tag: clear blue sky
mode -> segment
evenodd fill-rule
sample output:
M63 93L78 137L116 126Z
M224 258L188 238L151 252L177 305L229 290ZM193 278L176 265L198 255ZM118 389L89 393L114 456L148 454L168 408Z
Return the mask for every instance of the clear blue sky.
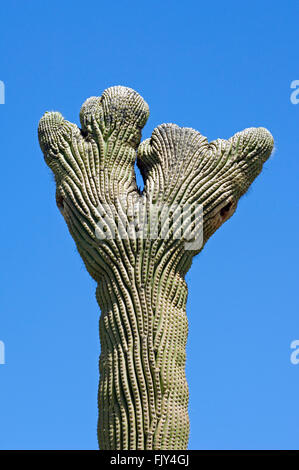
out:
M298 199L299 141L299 105L290 103L291 82L299 78L298 2L250 1L177 2L141 1L35 1L8 1L2 8L0 78L5 84L6 104L0 105L1 159L1 271L0 340L5 343L6 364L0 366L0 449L96 449L98 365L99 346L98 333L99 310L95 300L95 285L87 273L55 203L53 178L45 164L37 140L37 123L45 110L60 110L67 119L79 123L79 107L88 96L100 95L107 86L124 85L135 89L149 102L151 115L142 135L146 139L158 124L169 122L195 128L210 139L227 138L246 127L265 126L275 135L276 151L247 195L241 200L236 215L214 235L194 262L187 278L189 289L187 312L190 327L187 350L187 375L190 391L190 449L299 449L299 366L290 363L290 342L299 338L298 265L299 206Z

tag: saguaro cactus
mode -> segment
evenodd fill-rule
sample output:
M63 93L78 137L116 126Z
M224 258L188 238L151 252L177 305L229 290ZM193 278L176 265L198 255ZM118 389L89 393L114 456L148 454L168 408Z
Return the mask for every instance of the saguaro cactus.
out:
M172 124L163 124L154 129L152 137L140 144L141 131L149 115L148 105L139 94L129 88L117 86L105 90L102 96L89 98L83 105L80 113L81 129L65 120L59 112L45 113L39 124L39 141L47 163L55 175L57 204L66 222L88 271L97 283L96 297L101 310L100 323L101 357L100 362L98 441L101 449L186 449L188 442L189 429L188 406L188 389L185 376L185 351L188 329L186 313L187 286L184 279L194 256L200 251L208 239L234 212L238 201L259 173L273 148L273 138L265 128L250 128L236 134L228 140L219 139L210 142L197 131ZM190 238L186 237L186 228L195 227L199 219L202 244L189 245L185 240L200 239L196 230ZM136 159L144 181L144 188L141 192L136 185L134 165ZM194 208L184 220L174 215L189 205ZM154 236L150 233L149 226L154 228ZM137 204L141 210L133 211ZM202 218L198 208L202 208Z

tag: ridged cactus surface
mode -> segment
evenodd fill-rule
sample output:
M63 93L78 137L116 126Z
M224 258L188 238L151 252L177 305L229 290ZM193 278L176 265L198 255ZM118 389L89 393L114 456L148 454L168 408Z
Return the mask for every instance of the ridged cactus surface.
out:
M118 86L105 90L102 96L89 98L83 105L80 113L81 129L65 120L59 112L45 113L39 124L39 140L46 162L55 174L57 203L88 271L97 283L96 297L101 310L100 323L101 357L100 365L98 437L100 449L187 449L189 433L188 402L188 388L185 375L186 345L188 330L186 311L187 289L185 277L194 257L202 248L208 239L234 212L238 201L262 169L273 148L273 138L265 128L250 128L236 134L228 140L209 141L197 131L172 124L163 124L154 129L151 137L140 144L141 131L149 115L148 105L138 93L129 88ZM145 182L143 192L137 188L134 169L135 159Z

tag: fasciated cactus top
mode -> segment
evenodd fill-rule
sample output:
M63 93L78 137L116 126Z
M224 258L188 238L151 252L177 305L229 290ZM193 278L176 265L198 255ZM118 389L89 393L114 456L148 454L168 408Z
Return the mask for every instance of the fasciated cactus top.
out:
M197 131L172 124L163 124L154 129L151 137L140 144L141 131L149 115L148 105L138 93L129 88L117 86L105 90L101 97L90 97L83 105L80 113L81 129L65 120L59 112L45 113L39 124L39 140L46 162L55 175L57 203L88 271L97 283L96 297L101 309L100 324L101 353L100 366L98 438L101 449L186 449L189 435L188 390L185 374L185 351L188 329L186 313L187 286L184 278L192 262L192 258L201 250L208 239L235 211L238 201L261 171L273 148L273 138L265 128L250 128L236 134L228 140L219 139L210 142ZM145 182L142 193L137 187L134 169L135 159Z

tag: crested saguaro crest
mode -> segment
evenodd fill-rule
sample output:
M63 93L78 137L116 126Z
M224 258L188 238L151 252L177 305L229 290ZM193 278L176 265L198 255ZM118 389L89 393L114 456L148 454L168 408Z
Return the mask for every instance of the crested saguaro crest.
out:
M273 138L265 128L250 128L236 134L228 140L219 139L210 142L197 131L172 124L163 124L154 129L151 137L140 144L141 131L149 115L148 105L138 93L129 88L117 86L106 89L100 97L89 98L83 105L80 113L81 129L65 120L59 112L46 112L39 124L39 141L47 164L54 172L56 184L56 201L88 271L97 283L96 297L101 310L100 323L101 354L100 361L98 440L101 449L187 449L189 433L188 402L188 388L185 375L186 346L188 327L186 312L187 287L185 277L194 257L202 248L211 235L234 213L239 199L261 171L273 148ZM144 188L142 192L137 187L134 169L135 158L144 180Z

